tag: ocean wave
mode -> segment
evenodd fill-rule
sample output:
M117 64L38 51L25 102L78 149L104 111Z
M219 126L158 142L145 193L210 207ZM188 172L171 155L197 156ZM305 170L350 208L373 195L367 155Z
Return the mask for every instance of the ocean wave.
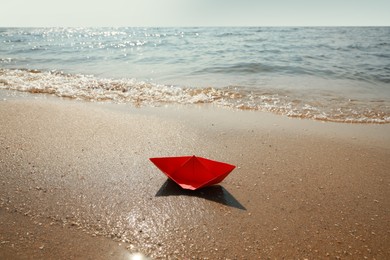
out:
M251 34L240 31L236 31L234 32L222 32L215 35L217 37L223 38L228 37L232 37L247 36Z
M277 66L273 66L262 63L237 63L235 64L230 65L216 66L208 67L198 71L194 72L194 74L201 73L223 73L227 74L232 73L243 73L247 74L254 73L268 72L277 71L281 72Z
M368 101L355 100L325 95L319 96L301 95L302 93L283 90L251 88L236 86L217 88L193 88L149 83L132 79L121 79L99 78L91 75L73 74L68 74L58 71L48 71L21 69L0 69L0 89L16 90L36 94L51 94L59 97L92 101L107 101L119 103L130 103L136 106L154 106L167 103L186 104L195 104L208 103L231 108L245 110L255 110L266 111L298 118L308 118L325 121L356 123L390 123L390 108L389 101L385 99Z
M164 67L164 71L176 78L186 75L216 74L242 77L244 75L246 81L258 81L269 76L301 76L310 75L332 79L345 79L376 84L388 84L388 72L382 70L387 66L390 53L389 44L389 27L355 28L310 27L306 28L286 27L242 27L190 28L124 28L7 28L0 30L0 58L10 58L14 61L8 64L6 60L0 60L4 68L25 68L62 69L72 73L89 73L111 77L128 77L129 70L134 77L145 79L153 78L157 81L164 81L165 73L158 74L159 68ZM24 62L20 57L25 57L29 60ZM79 68L94 68L88 71Z

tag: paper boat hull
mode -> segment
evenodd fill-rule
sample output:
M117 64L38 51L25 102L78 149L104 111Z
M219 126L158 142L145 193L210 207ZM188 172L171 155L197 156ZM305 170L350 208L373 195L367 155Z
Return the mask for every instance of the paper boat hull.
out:
M229 164L195 156L182 156L178 157L165 157L149 158L166 176L174 181L183 188L186 189L195 190L204 187L216 184L222 181L236 166Z

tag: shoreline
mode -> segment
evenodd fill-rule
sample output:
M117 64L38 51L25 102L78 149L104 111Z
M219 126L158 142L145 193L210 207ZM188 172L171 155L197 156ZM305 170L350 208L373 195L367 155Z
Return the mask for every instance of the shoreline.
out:
M40 96L29 97L0 101L0 157L1 185L0 256L6 258L45 258L56 257L105 259L110 253L113 258L121 259L134 252L141 252L155 259L188 257L221 259L230 258L323 258L332 257L351 258L362 257L385 259L390 257L389 238L390 178L388 174L390 149L389 125L364 125L322 122L284 117L256 111L238 111L205 105L134 108L124 105L91 103ZM238 166L221 184L195 193L184 192L173 185L148 161L149 157L184 155L192 154L228 162ZM83 240L88 246L83 252ZM62 242L69 247L58 247ZM16 224L8 225L12 218Z
M62 72L44 70L14 69L0 69L0 89L4 90L26 92L32 94L43 94L66 98L97 102L107 102L131 104L138 107L145 106L159 106L166 104L186 105L191 104L208 104L240 110L247 110L269 112L280 115L285 115L293 118L310 119L326 122L368 124L390 124L389 99L386 97L390 95L385 87L375 91L376 95L370 92L363 94L359 85L352 84L357 89L351 88L350 83L340 82L342 86L350 86L342 91L326 90L326 86L334 84L328 81L320 84L322 88L306 90L299 88L292 91L287 88L278 87L273 90L267 90L269 87L259 89L241 86L199 87L192 87L184 85L159 84L151 81L139 81L132 79L101 78L97 76L80 74L69 74ZM305 85L311 85L304 78L286 79L279 82L275 82L275 86L284 85L288 82L294 81L298 87L298 82L303 81ZM318 78L309 78L311 83L318 82Z

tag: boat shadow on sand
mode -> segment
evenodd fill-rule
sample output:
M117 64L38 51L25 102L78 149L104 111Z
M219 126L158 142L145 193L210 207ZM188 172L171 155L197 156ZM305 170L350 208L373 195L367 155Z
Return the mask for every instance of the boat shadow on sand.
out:
M202 188L198 190L187 190L183 189L173 181L169 179L168 178L158 191L155 196L157 197L168 196L192 196L201 198L216 202L221 204L243 210L247 209L229 193L226 189L219 185L215 185Z

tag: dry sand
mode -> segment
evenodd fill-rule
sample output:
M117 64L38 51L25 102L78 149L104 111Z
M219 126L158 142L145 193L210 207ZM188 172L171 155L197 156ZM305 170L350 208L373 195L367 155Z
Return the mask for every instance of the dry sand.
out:
M155 259L203 259L254 259L258 258L313 259L390 259L390 125L367 125L324 123L307 120L291 119L259 112L238 111L206 106L172 106L153 108L132 108L127 105L99 104L57 99L39 96L8 98L0 103L0 259L128 259L131 253L141 252ZM168 180L147 158L155 157L193 154L227 162L239 166L219 185L193 192L184 191Z

